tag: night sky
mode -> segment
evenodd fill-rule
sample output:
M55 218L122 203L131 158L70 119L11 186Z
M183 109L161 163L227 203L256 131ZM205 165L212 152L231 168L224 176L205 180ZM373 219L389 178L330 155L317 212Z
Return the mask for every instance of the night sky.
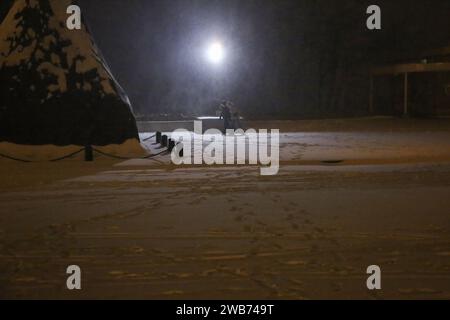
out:
M450 0L425 0L415 1L397 0L375 1L382 9L382 31L369 31L366 27L366 9L374 1L356 0L334 1L327 0L279 1L251 0L80 0L80 5L98 44L116 77L129 95L137 114L158 113L211 114L221 99L233 100L243 114L252 117L321 117L365 114L367 105L368 67L372 64L419 59L424 50L450 45ZM221 39L227 50L226 64L213 67L204 60L205 46L213 39Z

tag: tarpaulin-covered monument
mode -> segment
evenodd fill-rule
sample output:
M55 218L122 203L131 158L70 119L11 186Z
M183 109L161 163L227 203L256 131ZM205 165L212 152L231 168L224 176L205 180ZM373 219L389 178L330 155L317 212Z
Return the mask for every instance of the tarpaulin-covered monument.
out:
M69 30L66 25L67 9L73 2L69 0L17 0L11 3L8 13L3 20L0 27L0 151L38 157L49 155L57 150L66 152L71 147L90 145L113 149L114 153L131 154L142 154L135 118L128 98L115 79L95 43L89 30L83 20L81 30Z

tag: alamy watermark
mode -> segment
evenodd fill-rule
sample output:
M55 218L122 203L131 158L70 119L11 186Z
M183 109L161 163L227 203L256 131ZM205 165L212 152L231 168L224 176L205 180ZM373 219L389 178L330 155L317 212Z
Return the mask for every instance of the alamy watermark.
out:
M276 175L279 171L279 152L280 146L279 129L274 129L270 130L264 129L257 130L253 129L249 129L245 131L241 129L235 130L227 130L225 136L219 129L210 129L203 133L202 121L194 121L194 134L185 129L179 129L174 131L171 135L171 139L178 143L171 153L172 162L177 165L261 165L260 173L265 176Z
M69 275L67 279L66 284L68 290L81 290L81 268L77 265L71 265L67 267L66 273Z
M376 5L371 5L367 8L366 12L369 16L366 21L366 25L369 30L381 30L381 10L380 6ZM81 30L81 8L76 5L70 5L67 9L67 14L69 15L66 22L67 28L70 30Z
M369 30L380 30L382 29L381 22L381 8L377 5L370 5L367 9L366 14L370 15L367 19L366 25Z
M367 279L366 284L368 289L371 290L381 290L381 268L377 265L372 265L367 268L366 272L369 276L370 275Z
M69 16L66 21L66 25L69 30L81 30L81 9L79 6L75 5L70 5L69 7L68 5L66 12Z

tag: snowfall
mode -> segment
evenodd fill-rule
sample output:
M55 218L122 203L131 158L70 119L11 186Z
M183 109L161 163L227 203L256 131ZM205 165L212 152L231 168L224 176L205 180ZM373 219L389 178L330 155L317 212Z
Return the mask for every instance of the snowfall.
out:
M168 154L145 160L113 160L97 154L94 162L84 162L81 156L59 162L20 163L5 159L0 161L0 298L51 298L230 299L450 299L450 120L426 120L411 124L412 120L379 121L373 120L341 121L339 126L323 126L323 122L291 122L280 129L280 169L278 175L261 177L259 165L174 166ZM69 291L66 287L66 268L76 264L82 269L82 290ZM382 289L372 291L367 288L367 266L377 265L381 268ZM162 150L153 138L143 144L153 155ZM142 140L154 134L149 132L141 134Z

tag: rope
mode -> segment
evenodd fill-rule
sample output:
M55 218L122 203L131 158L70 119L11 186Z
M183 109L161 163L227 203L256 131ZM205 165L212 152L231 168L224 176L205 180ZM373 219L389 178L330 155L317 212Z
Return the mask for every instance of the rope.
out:
M118 156L106 153L99 150L95 148L93 148L93 152L94 151L98 153L107 157L113 158L121 160L129 160L133 158L131 158Z
M20 162L29 163L51 162L55 162L63 160L71 157L84 151L85 150L84 148L77 151L67 155L54 159L47 160L43 161L39 161L27 160L14 157L3 154L0 153L0 157L6 158L12 160Z
M54 159L48 160L50 162L55 162L59 161L64 160L71 157L76 155L84 151L86 149L84 148L82 149L81 149L77 151L62 157Z
M143 159L150 159L166 153L169 151L166 149L156 154L152 154L144 157L139 158L127 157L118 156L101 151L95 148L92 150L104 156L121 160Z
M92 150L104 156L121 160L125 160L140 159L144 160L147 159L151 159L161 155L169 153L169 150L167 149L155 154L151 154L147 156L139 158L136 158L124 157L111 154L101 151L95 148ZM147 141L151 139L156 136L156 134L154 135L143 140L143 141ZM178 142L176 146L179 144Z
M152 154L148 156L141 158L144 159L150 159L156 157L165 153L168 153L168 150L167 149L162 151L161 152L156 154Z
M142 141L145 142L157 136L156 135L155 133L154 135L147 138Z
M83 147L82 149L61 157L44 161L35 161L22 159L7 155L0 153L0 157L6 158L12 160L20 162L28 163L49 162L55 162L67 159L72 157L86 150ZM156 154L151 154L147 156L140 158L134 158L118 156L101 151L95 148L92 150L104 156L121 160L142 159L151 159L164 154L169 153L168 149L166 149ZM155 137L156 135L157 134L154 135L143 140L143 141L147 141Z
M21 162L28 163L32 162L32 161L21 159L10 156L3 154L0 153L0 157L1 157L12 160Z

